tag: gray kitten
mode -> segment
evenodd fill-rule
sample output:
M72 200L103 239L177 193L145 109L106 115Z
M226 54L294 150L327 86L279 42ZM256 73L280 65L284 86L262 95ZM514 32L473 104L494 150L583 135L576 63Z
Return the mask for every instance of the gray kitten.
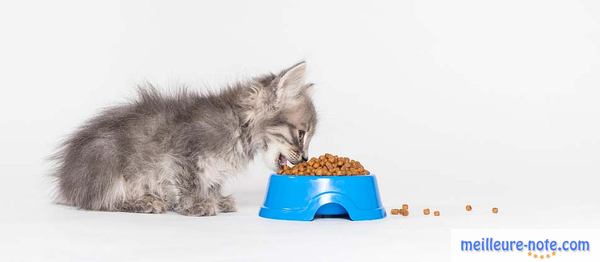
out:
M139 90L139 99L133 103L108 109L91 119L66 140L53 158L57 163L56 177L59 201L82 209L150 213L160 213L171 210L184 215L207 216L236 211L233 197L221 195L221 187L226 179L240 173L257 154L262 152L269 167L274 170L290 161L293 165L307 160L308 147L317 123L316 112L309 94L312 85L305 82L306 63L302 62L278 74L270 74L258 77L246 82L232 85L217 94L199 94L183 90L172 96L163 96L152 87Z

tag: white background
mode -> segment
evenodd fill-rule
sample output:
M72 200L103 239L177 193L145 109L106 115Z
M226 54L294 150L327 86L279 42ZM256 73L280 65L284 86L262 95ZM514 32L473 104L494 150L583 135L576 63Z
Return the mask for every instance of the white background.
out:
M318 260L419 260L448 259L451 228L600 228L600 195L598 191L600 168L600 3L596 1L470 1L161 1L0 1L0 200L0 261L77 261L224 260L262 261L270 259L305 260L309 257ZM174 214L158 215L88 212L51 204L47 157L62 139L101 108L133 99L135 85L148 80L165 90L185 83L193 89L216 88L235 80L285 68L303 59L308 62L310 80L316 83L314 99L322 121L311 146L313 156L330 151L358 159L378 177L382 199L388 209L408 202L412 208L410 217L391 216L383 220L366 222L326 219L305 223L266 220L257 217L269 172L259 163L254 164L229 187L238 199L240 212L207 218L190 218ZM423 217L419 211L426 207L442 210L442 217ZM473 215L463 212L466 202L476 207ZM490 207L500 207L499 215L491 215Z

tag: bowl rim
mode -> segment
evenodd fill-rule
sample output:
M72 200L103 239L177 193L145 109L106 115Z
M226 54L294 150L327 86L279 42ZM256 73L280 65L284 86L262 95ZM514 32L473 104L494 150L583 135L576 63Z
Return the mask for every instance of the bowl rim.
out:
M352 177L367 177L376 176L370 172L368 174L364 175L295 175L285 174L273 173L271 174L275 176L288 177L302 177L321 178L333 178Z

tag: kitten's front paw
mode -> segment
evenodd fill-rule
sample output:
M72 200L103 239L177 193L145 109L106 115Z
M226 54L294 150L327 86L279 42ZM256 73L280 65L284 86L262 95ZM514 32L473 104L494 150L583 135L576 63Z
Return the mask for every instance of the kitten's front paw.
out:
M235 200L233 197L234 196L229 195L229 196L220 197L222 198L219 201L219 210L222 212L236 212L237 210Z
M190 216L215 216L218 212L218 203L213 199L204 199L197 201L188 206L182 207L177 208L177 212L183 215Z
M142 213L163 213L167 211L168 207L166 203L162 200L154 196L150 195L144 195L138 199L126 201L121 208L121 211L129 212Z

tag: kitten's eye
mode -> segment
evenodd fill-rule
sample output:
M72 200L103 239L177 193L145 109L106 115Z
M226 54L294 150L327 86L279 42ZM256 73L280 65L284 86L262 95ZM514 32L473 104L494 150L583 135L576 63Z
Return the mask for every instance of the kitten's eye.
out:
M301 139L301 142L304 138L306 131L302 130L298 130L298 135L300 141Z

